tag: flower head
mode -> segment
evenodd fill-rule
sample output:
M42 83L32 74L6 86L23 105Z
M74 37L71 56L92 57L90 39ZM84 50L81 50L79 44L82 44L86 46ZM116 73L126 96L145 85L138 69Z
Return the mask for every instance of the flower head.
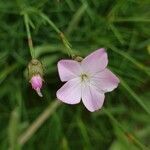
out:
M41 92L42 84L43 80L40 75L36 75L32 77L30 81L33 89L37 92L37 93L41 98L43 96Z
M62 101L69 104L76 104L80 102L82 98L83 103L88 110L92 112L97 110L101 108L104 102L105 95L104 94L113 90L118 86L119 80L110 70L106 68L108 63L107 53L106 52L104 48L101 48L92 53L85 58L80 62L73 60L60 60L58 63L58 70L61 81L66 82L57 92L57 98Z

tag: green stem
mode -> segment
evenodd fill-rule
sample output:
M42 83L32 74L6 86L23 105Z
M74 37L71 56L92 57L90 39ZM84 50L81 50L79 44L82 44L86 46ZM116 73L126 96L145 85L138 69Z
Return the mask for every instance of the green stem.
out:
M59 35L61 32L58 28L46 15L41 12L39 12L39 15L52 27Z
M67 50L68 55L72 57L73 59L75 56L75 54L74 53L71 45L63 33L64 32L61 32L58 28L45 14L41 12L37 12L37 10L36 13L38 13L41 17L42 18L56 31L59 35L63 43Z
M72 47L72 46L67 39L63 33L61 31L60 36L64 45L67 49L68 55L71 56L72 60L73 59L75 58L75 55L71 47Z
M30 52L32 58L35 58L35 51L34 51L32 39L29 25L29 18L27 14L25 12L24 15L24 20L27 34L28 39L28 43Z

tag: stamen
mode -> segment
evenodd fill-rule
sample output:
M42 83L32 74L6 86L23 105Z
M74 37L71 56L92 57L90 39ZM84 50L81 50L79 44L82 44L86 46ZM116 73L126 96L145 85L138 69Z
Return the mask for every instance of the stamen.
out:
M86 74L81 74L80 78L81 76L81 81L86 81L84 80L88 79L88 75Z

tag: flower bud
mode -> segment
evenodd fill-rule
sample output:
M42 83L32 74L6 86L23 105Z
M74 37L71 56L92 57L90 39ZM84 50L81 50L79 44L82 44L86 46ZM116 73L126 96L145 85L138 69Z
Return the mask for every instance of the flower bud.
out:
M29 78L32 88L36 91L39 96L42 97L41 89L43 84L43 67L41 63L41 62L36 59L32 59L29 64L28 66L28 70Z
M32 77L30 81L32 86L32 87L37 93L41 98L43 96L41 92L42 84L43 80L40 75L35 75L33 76Z

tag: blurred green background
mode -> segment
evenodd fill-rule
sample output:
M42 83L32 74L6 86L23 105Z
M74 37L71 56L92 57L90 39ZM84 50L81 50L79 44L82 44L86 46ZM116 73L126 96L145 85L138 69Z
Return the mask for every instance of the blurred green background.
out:
M17 150L21 149L28 150L78 150L127 150L150 149L150 0L68 0L0 0L0 150ZM63 58L70 58L67 54L69 47L61 39L58 29L64 33L68 41L70 42L75 53L83 57L101 47L107 48L109 59L109 66L112 71L120 77L121 82L119 86L115 91L106 94L104 108L94 113L88 112L81 103L77 105L72 106L65 104L58 104L55 95L56 92L62 85L57 73L57 61ZM26 69L31 57L27 40L27 34L24 21L24 16L28 17L28 24L30 28L36 57L43 62L45 73L45 82L42 90L44 97L40 98L32 89L26 77Z

